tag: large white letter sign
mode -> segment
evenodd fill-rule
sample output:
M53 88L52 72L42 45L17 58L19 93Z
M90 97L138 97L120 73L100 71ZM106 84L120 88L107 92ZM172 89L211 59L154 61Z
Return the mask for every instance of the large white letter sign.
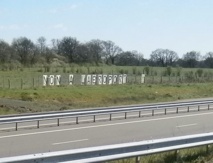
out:
M50 75L49 78L49 85L52 86L54 85L54 77L55 79L54 75Z
M108 75L108 84L111 85L112 83L112 75Z
M95 85L96 83L96 75L92 75L92 85Z
M103 82L102 80L104 86L105 84L106 86L107 80L107 75L103 75Z
M91 75L87 75L87 85L91 85Z
M123 75L119 75L118 84L122 84L123 82Z
M127 83L127 74L123 74L123 84Z
M56 75L55 81L56 85L60 85L61 81L61 75Z
M102 85L102 75L100 73L98 76L98 80L97 84L100 85Z
M85 83L86 75L81 75L81 85L84 85Z
M113 75L113 84L117 84L117 78L118 76L117 75Z
M73 85L73 82L74 76L75 75L71 74L69 76L69 85Z
M48 76L47 75L43 75L43 86L46 86L48 81Z

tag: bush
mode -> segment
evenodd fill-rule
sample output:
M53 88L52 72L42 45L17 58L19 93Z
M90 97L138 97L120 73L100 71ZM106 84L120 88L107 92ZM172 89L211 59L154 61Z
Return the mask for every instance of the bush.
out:
M150 71L150 67L149 66L145 66L143 70L146 75L149 75Z
M199 69L196 71L196 75L199 77L201 77L203 74L203 69Z

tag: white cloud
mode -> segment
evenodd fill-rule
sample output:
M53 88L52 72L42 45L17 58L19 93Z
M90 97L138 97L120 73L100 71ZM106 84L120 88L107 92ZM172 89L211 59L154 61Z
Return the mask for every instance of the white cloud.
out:
M19 30L24 30L28 28L30 26L26 24L24 25L12 24L10 25L0 25L0 30L8 30L12 31Z
M74 5L71 5L59 8L50 9L48 12L52 14L54 14L66 12L76 9L78 6L76 4L72 4Z
M66 31L67 29L67 28L64 24L60 23L62 24L57 24L53 26L54 29Z
M75 5L72 5L68 8L72 10L77 8L77 5L73 4Z

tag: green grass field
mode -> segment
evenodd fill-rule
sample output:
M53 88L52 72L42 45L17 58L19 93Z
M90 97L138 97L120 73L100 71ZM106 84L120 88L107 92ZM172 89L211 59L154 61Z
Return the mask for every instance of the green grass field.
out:
M66 67L51 67L47 70L45 67L27 68L18 68L15 70L9 71L0 71L0 98L17 99L27 101L34 101L34 102L55 104L59 106L58 109L69 109L76 108L95 107L119 105L136 104L178 100L185 99L212 97L213 95L213 83L212 76L213 70L209 69L202 69L201 76L198 76L198 69L185 69L175 68L169 69L171 76L165 75L167 68L149 67L144 67L100 66L99 67L75 66L71 65ZM68 86L68 75L72 73L80 77L80 74L101 74L99 73L108 74L120 74L124 73L128 75L128 83L124 85L87 86L77 85ZM61 74L64 82L61 86L52 86L42 87L42 74L52 75ZM8 114L20 111L12 110L2 107L0 114ZM145 79L145 84L140 84L141 73L148 72L149 68L149 72ZM186 74L194 75L193 80L188 80ZM34 111L45 111L52 110L43 108L40 110L31 110ZM175 72L179 70L179 76Z

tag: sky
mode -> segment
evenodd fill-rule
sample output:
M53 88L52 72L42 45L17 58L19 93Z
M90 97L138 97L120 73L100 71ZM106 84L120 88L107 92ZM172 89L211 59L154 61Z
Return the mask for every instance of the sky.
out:
M204 55L208 52L213 51L213 0L0 0L0 39L5 41L11 43L14 38L26 37L30 39L34 42L41 36L46 38L49 45L52 39L61 39L64 37L74 37L79 41L84 43L93 39L110 40L120 47L125 51L131 51L135 50L143 54L145 58L149 59L151 52L159 48L172 50L178 53L179 57L190 51L197 51Z

